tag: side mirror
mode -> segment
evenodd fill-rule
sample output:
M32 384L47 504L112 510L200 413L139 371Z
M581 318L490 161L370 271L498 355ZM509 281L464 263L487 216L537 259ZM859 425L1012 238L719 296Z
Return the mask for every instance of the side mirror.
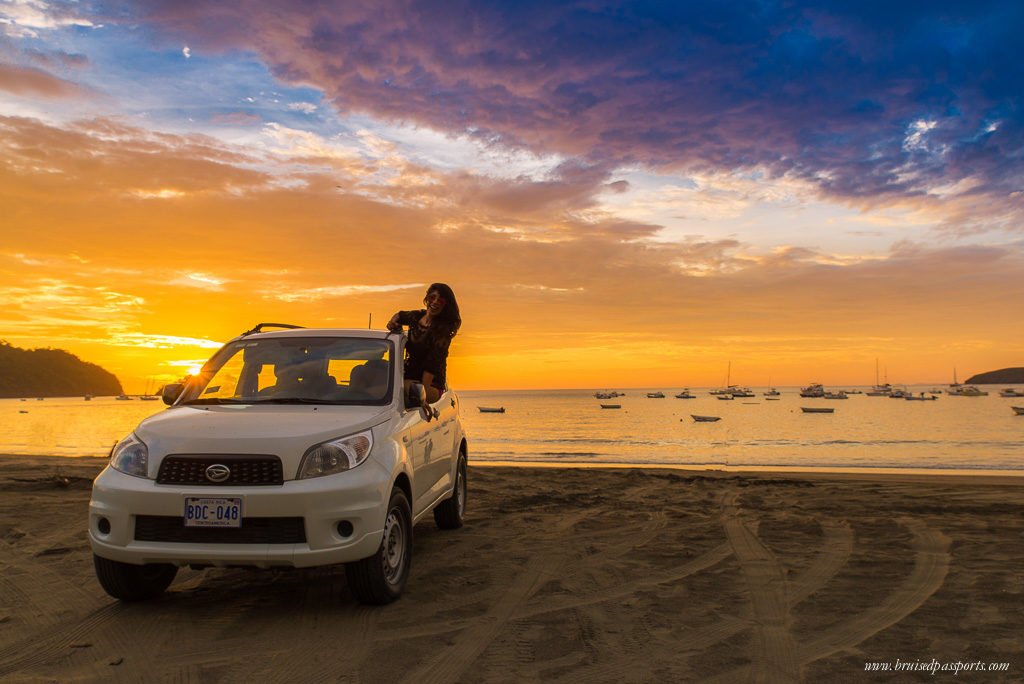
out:
M164 386L162 390L161 395L163 402L168 405L172 405L177 399L181 393L184 387L184 383L172 383Z

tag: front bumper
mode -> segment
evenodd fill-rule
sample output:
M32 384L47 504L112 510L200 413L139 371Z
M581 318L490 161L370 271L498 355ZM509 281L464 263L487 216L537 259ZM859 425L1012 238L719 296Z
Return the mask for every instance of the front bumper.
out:
M281 486L197 486L159 485L153 480L130 476L108 467L95 479L89 509L89 537L93 552L100 557L131 564L162 563L193 565L272 567L305 567L350 562L371 556L380 546L392 476L372 459L348 472L312 479L287 481ZM136 540L136 516L161 516L183 518L185 497L238 497L242 499L243 527L247 518L301 518L305 533L305 543L257 543L154 541ZM351 533L344 536L338 527L343 520L351 525Z

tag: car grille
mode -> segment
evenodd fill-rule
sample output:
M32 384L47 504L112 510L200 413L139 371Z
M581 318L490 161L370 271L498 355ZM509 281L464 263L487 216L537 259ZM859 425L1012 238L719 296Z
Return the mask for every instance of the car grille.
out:
M283 469L279 457L270 455L174 455L163 458L157 477L157 484L180 484L197 485L240 486L283 485ZM228 479L222 482L211 482L206 476L206 469L212 464L223 464L231 470Z
M195 543L280 544L306 543L303 517L263 517L243 518L240 528L212 527L185 527L183 517L138 515L135 522L135 541Z

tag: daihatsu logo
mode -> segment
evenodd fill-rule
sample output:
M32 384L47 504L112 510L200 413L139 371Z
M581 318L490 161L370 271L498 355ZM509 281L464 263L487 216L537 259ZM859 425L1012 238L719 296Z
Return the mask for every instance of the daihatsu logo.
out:
M206 478L210 481L216 483L220 483L225 481L229 478L231 473L229 468L225 465L221 464L211 464L205 471Z

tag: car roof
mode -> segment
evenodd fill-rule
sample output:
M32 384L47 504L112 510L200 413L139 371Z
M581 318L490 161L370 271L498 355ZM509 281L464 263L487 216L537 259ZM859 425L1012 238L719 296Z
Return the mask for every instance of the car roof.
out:
M279 338L326 337L341 337L375 339L385 339L394 334L386 330L336 328L296 328L292 329L277 330L241 335L231 340L231 342L243 339L250 340L256 339Z

